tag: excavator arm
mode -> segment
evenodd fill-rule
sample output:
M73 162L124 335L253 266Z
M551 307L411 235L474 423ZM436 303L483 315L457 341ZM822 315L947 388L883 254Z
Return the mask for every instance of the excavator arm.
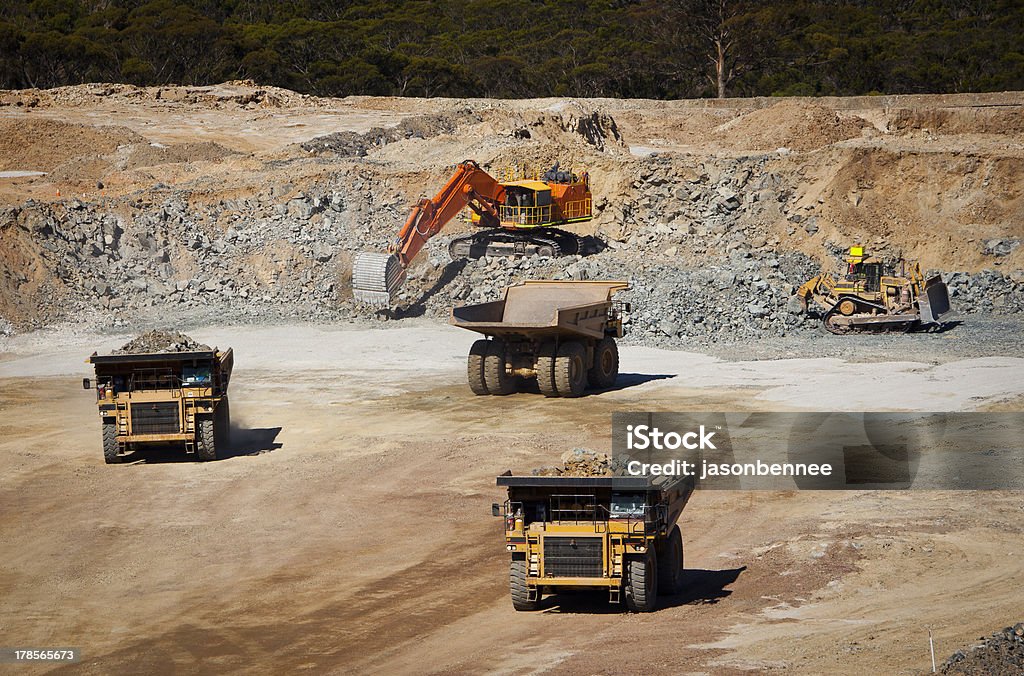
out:
M481 222L498 224L498 208L504 201L504 187L471 159L460 164L446 185L431 199L422 199L414 207L386 254L362 252L356 256L353 267L353 295L357 301L379 306L389 306L396 292L405 281L407 269L425 244L436 235L467 205L481 217Z

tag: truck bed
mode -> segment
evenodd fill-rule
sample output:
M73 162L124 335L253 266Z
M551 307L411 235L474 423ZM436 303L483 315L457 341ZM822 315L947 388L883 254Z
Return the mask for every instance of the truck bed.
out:
M204 360L212 360L216 357L217 351L195 351L193 352L178 352L156 353L99 355L95 353L89 357L88 363L97 364L121 364L163 362L186 362Z
M634 476L603 476L599 477L585 476L541 476L505 474L497 477L496 486L519 488L604 488L620 490L650 490L657 491L664 490L674 487L681 482L685 482L685 478L669 476L646 477Z
M521 285L508 287L502 300L458 307L452 310L451 324L487 335L528 334L576 334L598 339L602 337L612 294L629 286L624 281L528 281Z

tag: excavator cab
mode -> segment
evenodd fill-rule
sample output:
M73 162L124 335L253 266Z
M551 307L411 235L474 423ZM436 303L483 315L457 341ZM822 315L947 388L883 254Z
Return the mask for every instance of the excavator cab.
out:
M506 200L499 210L499 222L502 227L519 229L534 227L541 227L552 224L553 220L552 190L547 184L539 181L517 181L504 184Z

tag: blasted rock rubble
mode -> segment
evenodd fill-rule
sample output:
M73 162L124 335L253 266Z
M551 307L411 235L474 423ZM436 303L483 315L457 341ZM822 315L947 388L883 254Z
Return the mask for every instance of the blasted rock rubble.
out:
M24 330L79 316L103 326L125 327L169 317L241 322L295 319L310 321L367 320L424 315L444 319L453 305L498 298L505 286L526 279L626 279L632 288L616 298L633 304L627 320L632 342L649 345L681 345L782 335L817 328L817 321L802 315L792 292L821 268L819 263L764 236L768 224L785 217L791 235L818 231L813 206L795 208L797 188L766 169L764 157L707 160L694 167L656 156L641 164L626 195L596 197L596 234L586 237L583 255L555 258L449 260L446 233L432 240L411 271L396 313L381 313L352 302L348 284L352 255L361 250L384 251L408 213L410 198L355 162L301 190L284 183L246 197L208 202L200 195L159 185L126 198L89 203L75 199L46 204L31 201L0 210L0 227L21 229L55 275L54 288L0 323L0 330ZM944 271L958 312L1018 313L1024 310L1024 275L987 270L972 274ZM1013 242L984 243L995 260ZM848 242L828 242L828 255L838 255ZM865 243L885 253L885 242Z
M142 354L205 351L212 350L209 346L196 341L189 336L174 330L163 330L155 329L146 332L133 339L114 352L114 354Z
M531 471L532 476L564 476L591 477L612 476L620 463L616 460L612 460L608 455L583 448L577 448L563 453L560 459L561 465L537 468Z
M1024 673L1024 621L994 633L990 636L982 639L982 643L966 650L958 650L942 664L939 673L967 676L987 676L1001 674L1017 674Z

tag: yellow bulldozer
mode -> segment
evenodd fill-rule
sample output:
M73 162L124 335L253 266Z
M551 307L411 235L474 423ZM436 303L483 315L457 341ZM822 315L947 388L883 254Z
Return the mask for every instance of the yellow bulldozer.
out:
M857 332L870 332L909 331L920 327L937 328L953 317L948 290L940 275L925 278L917 262L898 261L895 265L867 254L862 246L851 246L845 259L847 266L846 274L839 280L824 272L804 283L797 292L805 311L809 311L812 302L820 310L823 327L831 333L841 335Z

